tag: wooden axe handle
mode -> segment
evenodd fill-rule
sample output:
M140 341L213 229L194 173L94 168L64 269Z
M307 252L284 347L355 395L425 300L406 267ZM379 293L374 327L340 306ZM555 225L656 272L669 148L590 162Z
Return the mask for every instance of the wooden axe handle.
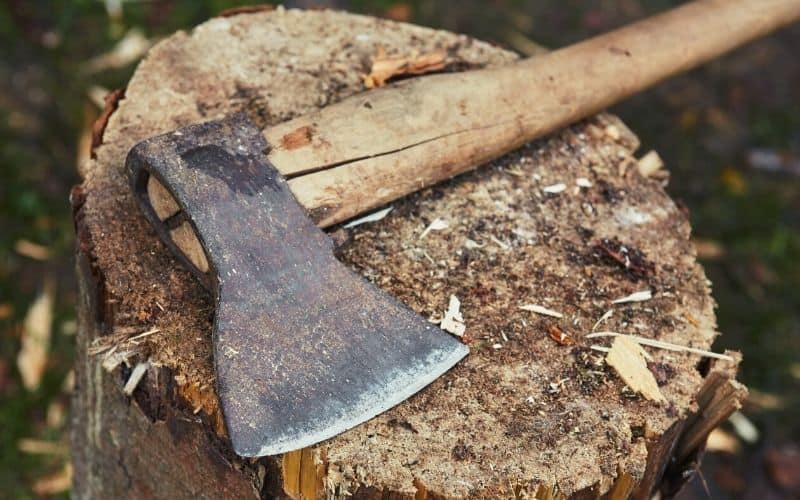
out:
M800 0L699 0L569 47L503 67L458 73L440 74L409 80L395 86L369 91L264 131L271 146L270 160L287 178L296 197L321 227L329 226L492 160L536 138L595 113L674 74L688 70L750 40L800 19Z

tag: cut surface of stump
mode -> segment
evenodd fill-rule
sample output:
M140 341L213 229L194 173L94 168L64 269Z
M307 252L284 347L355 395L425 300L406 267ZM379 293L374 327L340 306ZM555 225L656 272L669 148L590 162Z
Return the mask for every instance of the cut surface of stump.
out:
M336 228L340 260L423 316L440 322L453 296L458 298L471 354L455 368L406 402L358 427L310 449L254 460L237 458L230 450L215 390L211 342L213 303L204 288L179 266L140 214L122 169L127 151L140 140L187 125L244 110L262 129L366 89L362 80L378 50L401 55L445 50L455 69L505 64L517 58L511 53L461 35L344 13L276 9L214 18L188 33L179 32L155 46L140 65L105 126L94 160L83 169L84 183L73 193L79 243L80 321L73 434L76 497L294 497L393 496L410 498L610 495L646 497L658 488L669 488L717 422L736 407L745 390L732 379L736 362L706 360L694 354L646 348L664 402L650 401L631 391L593 346L610 347L612 338L586 338L592 331L612 331L708 350L717 334L709 285L695 258L687 217L663 191L662 181L640 175L634 154L639 141L617 118L603 114L517 150L483 168L395 202L386 218L349 229ZM121 392L135 365L147 361L150 367L129 398ZM614 303L644 290L652 294L649 300ZM166 201L164 215L175 210Z

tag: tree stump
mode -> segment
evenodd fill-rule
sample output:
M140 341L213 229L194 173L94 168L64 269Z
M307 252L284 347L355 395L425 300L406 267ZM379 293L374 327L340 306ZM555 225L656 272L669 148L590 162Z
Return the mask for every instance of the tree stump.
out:
M188 33L179 32L155 46L138 68L125 91L113 94L96 132L93 160L82 169L83 183L73 191L81 303L72 432L76 498L341 498L580 497L645 498L657 491L672 493L694 468L708 432L737 407L747 391L733 379L737 362L710 360L691 353L648 348L650 364L666 402L649 401L631 391L592 344L608 345L608 339L585 337L594 330L610 330L707 350L717 334L708 282L696 261L686 214L663 192L664 180L642 175L634 155L639 141L617 118L604 114L526 146L483 168L395 202L387 218L350 229L336 228L339 258L425 317L441 318L452 295L460 299L471 354L451 371L408 401L360 426L315 447L274 457L242 460L231 452L215 393L210 341L213 306L206 291L174 260L138 211L122 169L126 152L140 139L242 110L264 128L365 89L362 78L380 47L391 55L445 50L458 69L504 64L515 59L515 54L465 36L339 12L280 10L251 9L212 19ZM651 291L651 300L615 304L615 300L639 291ZM447 222L447 228L420 235L437 218ZM519 308L531 304L551 310L546 315Z

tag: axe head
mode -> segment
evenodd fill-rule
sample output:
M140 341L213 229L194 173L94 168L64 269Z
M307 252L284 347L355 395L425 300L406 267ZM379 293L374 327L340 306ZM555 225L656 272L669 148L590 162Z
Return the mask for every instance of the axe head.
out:
M285 180L266 158L268 147L259 129L241 113L223 120L191 126L144 141L130 151L125 165L136 197L150 223L167 246L215 295L213 342L217 389L233 449L241 456L273 455L306 447L336 435L398 404L437 378L468 353L467 348L349 269L333 256L331 241L307 216L290 191ZM197 252L181 251L187 238L197 244Z

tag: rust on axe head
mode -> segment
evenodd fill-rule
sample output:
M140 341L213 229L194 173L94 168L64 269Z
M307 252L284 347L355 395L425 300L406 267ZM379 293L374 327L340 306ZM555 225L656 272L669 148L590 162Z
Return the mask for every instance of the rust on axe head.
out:
M243 456L271 455L298 449L325 440L394 406L433 381L468 353L467 348L349 269L334 257L330 238L314 225L291 193L285 180L266 158L267 145L259 129L240 113L227 119L191 126L141 142L131 150L125 163L133 189L145 215L167 246L216 295L213 340L217 388L234 451ZM180 250L171 237L177 227L188 223L202 246L208 270L198 269ZM152 175L178 203L170 217L157 214L146 185Z

